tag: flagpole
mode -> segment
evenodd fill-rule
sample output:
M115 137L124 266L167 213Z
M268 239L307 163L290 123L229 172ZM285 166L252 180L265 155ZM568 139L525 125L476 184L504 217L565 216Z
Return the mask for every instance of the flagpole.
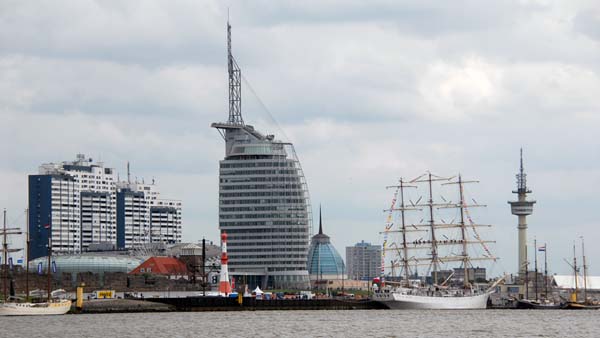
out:
M47 297L48 302L52 301L51 300L51 256L52 252L51 241L51 234L50 227L48 227L48 247L47 278L47 288L48 292Z
M27 207L26 212L26 267L25 271L26 287L26 298L25 296L26 301L28 300L29 296L29 262L30 250L29 245L30 247L29 226L29 210Z

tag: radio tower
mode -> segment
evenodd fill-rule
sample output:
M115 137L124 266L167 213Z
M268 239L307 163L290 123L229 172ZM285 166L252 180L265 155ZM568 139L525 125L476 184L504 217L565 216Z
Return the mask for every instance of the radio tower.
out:
M518 216L518 266L519 276L523 279L525 278L527 271L527 226L526 217L532 214L533 210L533 206L537 201L527 201L527 194L533 192L527 188L526 181L526 175L524 171L523 160L523 152L521 147L520 154L520 172L516 175L517 183L517 190L512 191L518 196L518 201L511 201L507 202L511 205L511 213Z
M227 235L224 231L221 235L221 240L222 244L221 245L222 249L221 262L220 278L219 289L220 294L225 296L229 295L232 291L231 285L229 281L228 266L227 247L226 242L227 244Z

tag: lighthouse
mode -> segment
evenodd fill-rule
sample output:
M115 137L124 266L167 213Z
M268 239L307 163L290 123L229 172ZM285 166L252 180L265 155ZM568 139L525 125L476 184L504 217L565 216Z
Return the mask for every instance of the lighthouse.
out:
M531 200L527 200L527 194L533 192L527 188L526 174L525 173L523 163L523 152L521 148L520 155L520 172L516 175L517 183L517 190L512 191L518 196L518 201L511 201L507 202L511 205L511 210L512 214L518 216L518 269L520 278L524 278L527 271L527 224L526 217L532 214L533 210L533 206L536 202Z
M221 247L222 249L221 260L220 281L219 286L219 293L224 296L228 295L232 292L232 288L229 279L228 268L227 245L227 235L224 231L221 235Z

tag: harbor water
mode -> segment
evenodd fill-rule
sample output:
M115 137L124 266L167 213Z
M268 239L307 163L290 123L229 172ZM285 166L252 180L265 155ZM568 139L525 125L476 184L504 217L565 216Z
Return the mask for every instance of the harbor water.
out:
M339 337L598 337L600 330L597 319L600 315L598 311L525 310L405 311L375 310L360 310L340 311L315 310L309 311L240 311L218 312L187 312L74 315L37 317L0 317L0 329L4 338L15 337L96 337L100 338L113 337Z

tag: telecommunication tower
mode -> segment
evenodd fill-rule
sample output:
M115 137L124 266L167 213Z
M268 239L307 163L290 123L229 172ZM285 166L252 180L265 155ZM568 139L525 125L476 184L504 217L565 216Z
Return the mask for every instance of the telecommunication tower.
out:
M523 152L521 147L520 154L520 172L516 175L517 183L517 190L511 191L518 195L518 200L508 202L511 206L511 213L518 216L518 269L520 278L524 278L527 272L527 224L526 217L532 214L533 210L533 206L537 201L527 200L527 194L533 192L527 188L526 175L524 171L523 160Z

